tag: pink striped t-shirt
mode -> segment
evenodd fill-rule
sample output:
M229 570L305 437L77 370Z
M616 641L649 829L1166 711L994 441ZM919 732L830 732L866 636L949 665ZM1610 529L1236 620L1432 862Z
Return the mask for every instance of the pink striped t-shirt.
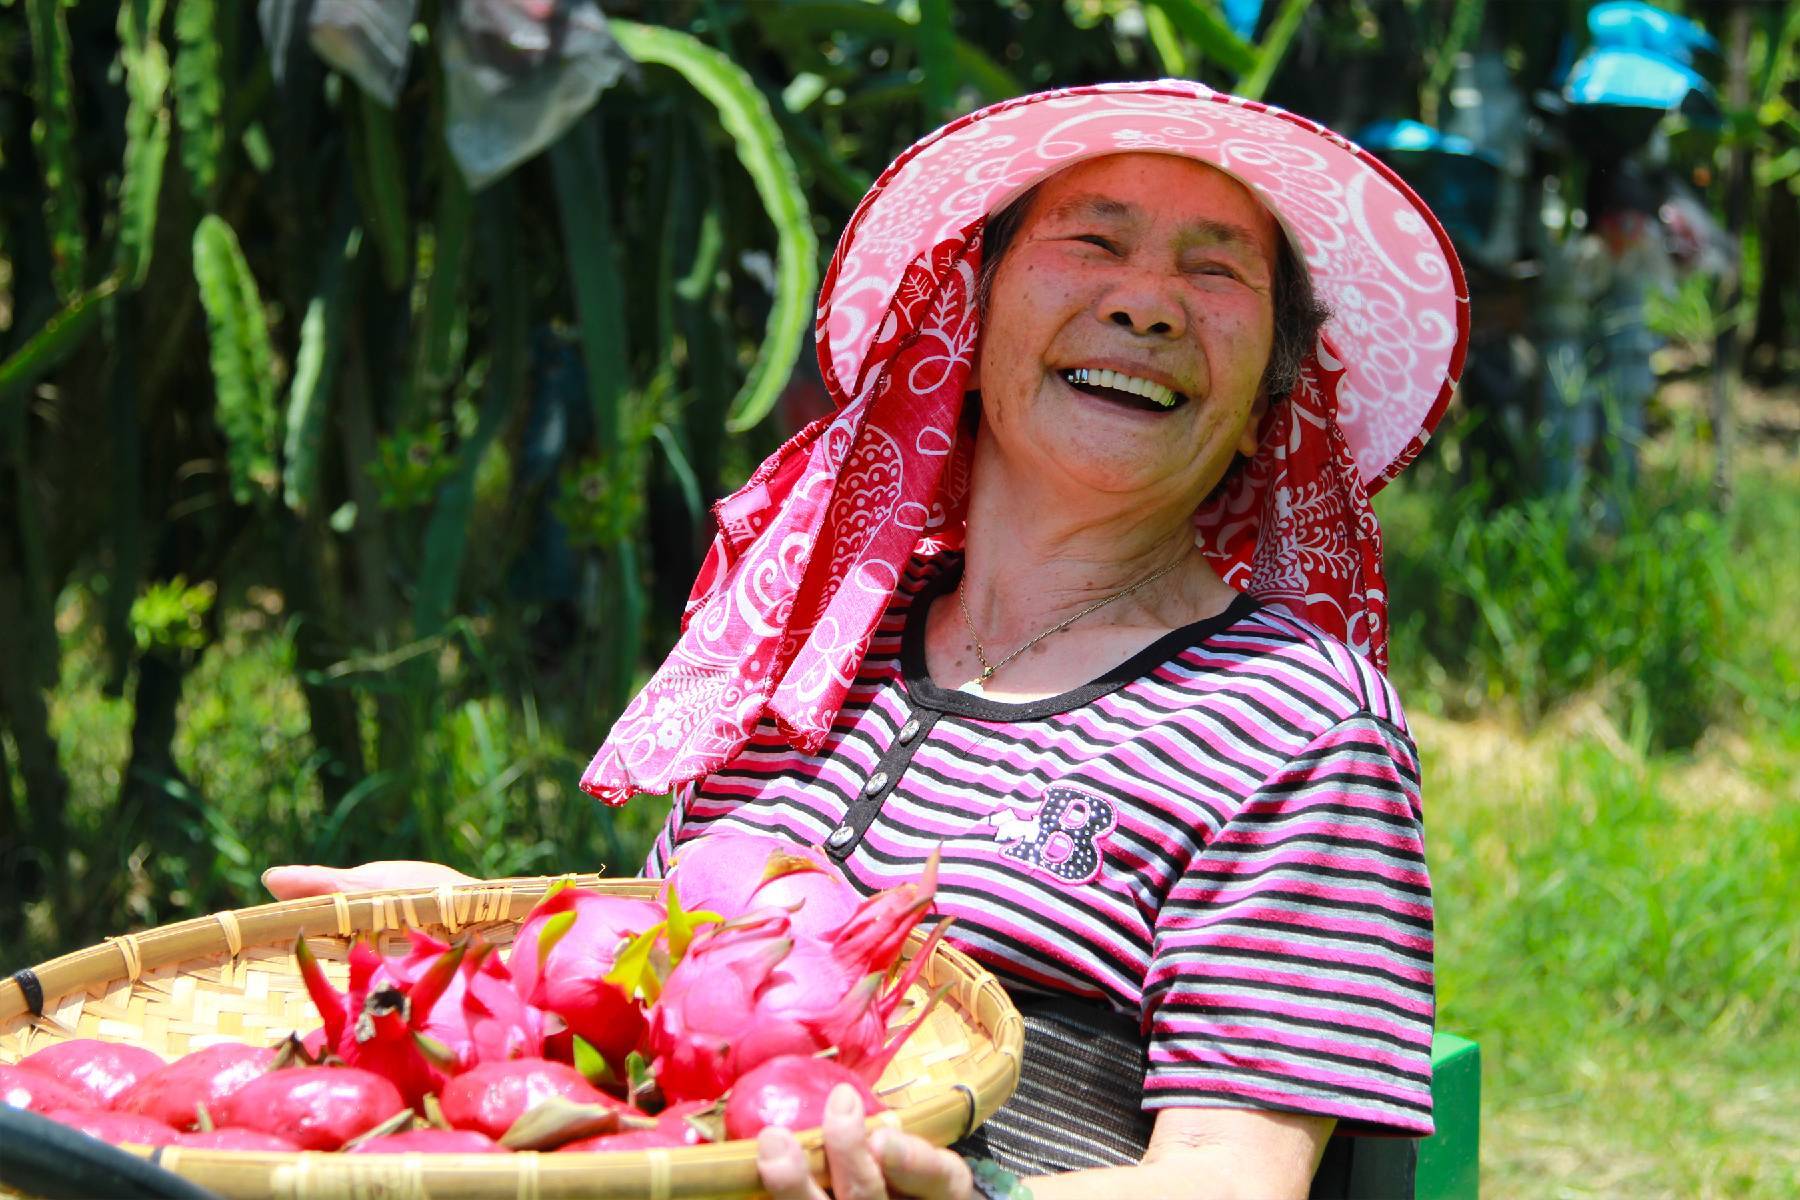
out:
M1011 704L934 686L924 666L925 611L958 582L960 556L949 554L911 562L828 740L817 755L790 748L769 721L728 766L682 792L645 870L660 877L675 845L713 829L754 830L828 848L853 884L867 893L915 878L932 849L941 847L937 910L957 920L949 937L1017 991L1055 991L1090 998L1136 1019L1149 1047L1143 1108L1243 1106L1337 1117L1344 1132L1430 1133L1430 1044L1434 1012L1432 906L1422 838L1418 760L1398 702L1385 677L1347 647L1281 608L1240 597L1221 615L1172 632L1092 683L1041 702Z

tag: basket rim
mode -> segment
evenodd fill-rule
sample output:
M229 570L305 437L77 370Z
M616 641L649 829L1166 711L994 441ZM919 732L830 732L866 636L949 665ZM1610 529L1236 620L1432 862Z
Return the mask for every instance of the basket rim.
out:
M301 898L224 911L114 937L16 972L0 981L0 1026L48 1020L64 996L124 980L134 983L147 971L222 953L237 959L247 947L269 947L296 936L338 936L436 924L450 929L520 920L553 884L566 880L587 890L653 897L663 881L582 874L504 878L430 888L382 890ZM756 1188L753 1141L739 1140L692 1147L594 1152L516 1152L510 1155L232 1151L140 1146L126 1148L203 1181L224 1172L267 1171L272 1180L286 1171L294 1195L310 1194L301 1183L355 1176L422 1184L446 1174L509 1177L522 1171L544 1182L596 1181L594 1173L653 1180L664 1186L708 1180L728 1189ZM1003 1103L1016 1084L1023 1050L1023 1020L996 978L966 953L940 938L927 973L933 986L952 981L951 995L965 1023L989 1039L994 1051L968 1078L927 1097L869 1118L868 1126L941 1131L959 1127L964 1136ZM797 1134L818 1175L824 1169L821 1132L814 1129ZM928 931L916 928L908 937L908 952L917 952ZM984 1022L977 1009L992 1005L998 1017ZM652 1191L672 1197L691 1193L658 1186Z

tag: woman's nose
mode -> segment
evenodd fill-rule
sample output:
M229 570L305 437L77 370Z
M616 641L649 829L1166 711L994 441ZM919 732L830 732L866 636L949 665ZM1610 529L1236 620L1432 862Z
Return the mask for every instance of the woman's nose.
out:
M1116 290L1106 299L1102 310L1106 319L1118 327L1140 334L1159 337L1182 336L1186 330L1186 314L1178 300L1161 289L1147 282L1139 286Z

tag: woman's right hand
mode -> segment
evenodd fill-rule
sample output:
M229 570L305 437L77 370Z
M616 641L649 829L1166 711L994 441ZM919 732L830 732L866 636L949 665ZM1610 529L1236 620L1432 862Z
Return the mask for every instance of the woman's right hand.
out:
M263 873L262 882L276 899L285 900L343 892L409 889L426 889L479 882L472 877L441 864L416 860L384 860L347 868L339 868L311 865L288 865L273 867Z

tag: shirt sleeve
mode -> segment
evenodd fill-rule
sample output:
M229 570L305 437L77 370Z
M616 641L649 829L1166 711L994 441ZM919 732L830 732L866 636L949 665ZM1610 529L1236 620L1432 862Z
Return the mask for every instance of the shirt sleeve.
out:
M677 787L673 795L673 801L666 819L651 846L640 874L643 879L661 879L667 874L684 816L687 803L694 785L689 783Z
M1418 760L1410 738L1391 722L1363 713L1329 728L1272 774L1196 853L1167 896L1156 920L1144 1015L1150 1040L1144 1107L1243 1107L1336 1117L1343 1132L1424 1135L1431 1133L1430 1050L1434 1013L1433 912L1422 835Z

